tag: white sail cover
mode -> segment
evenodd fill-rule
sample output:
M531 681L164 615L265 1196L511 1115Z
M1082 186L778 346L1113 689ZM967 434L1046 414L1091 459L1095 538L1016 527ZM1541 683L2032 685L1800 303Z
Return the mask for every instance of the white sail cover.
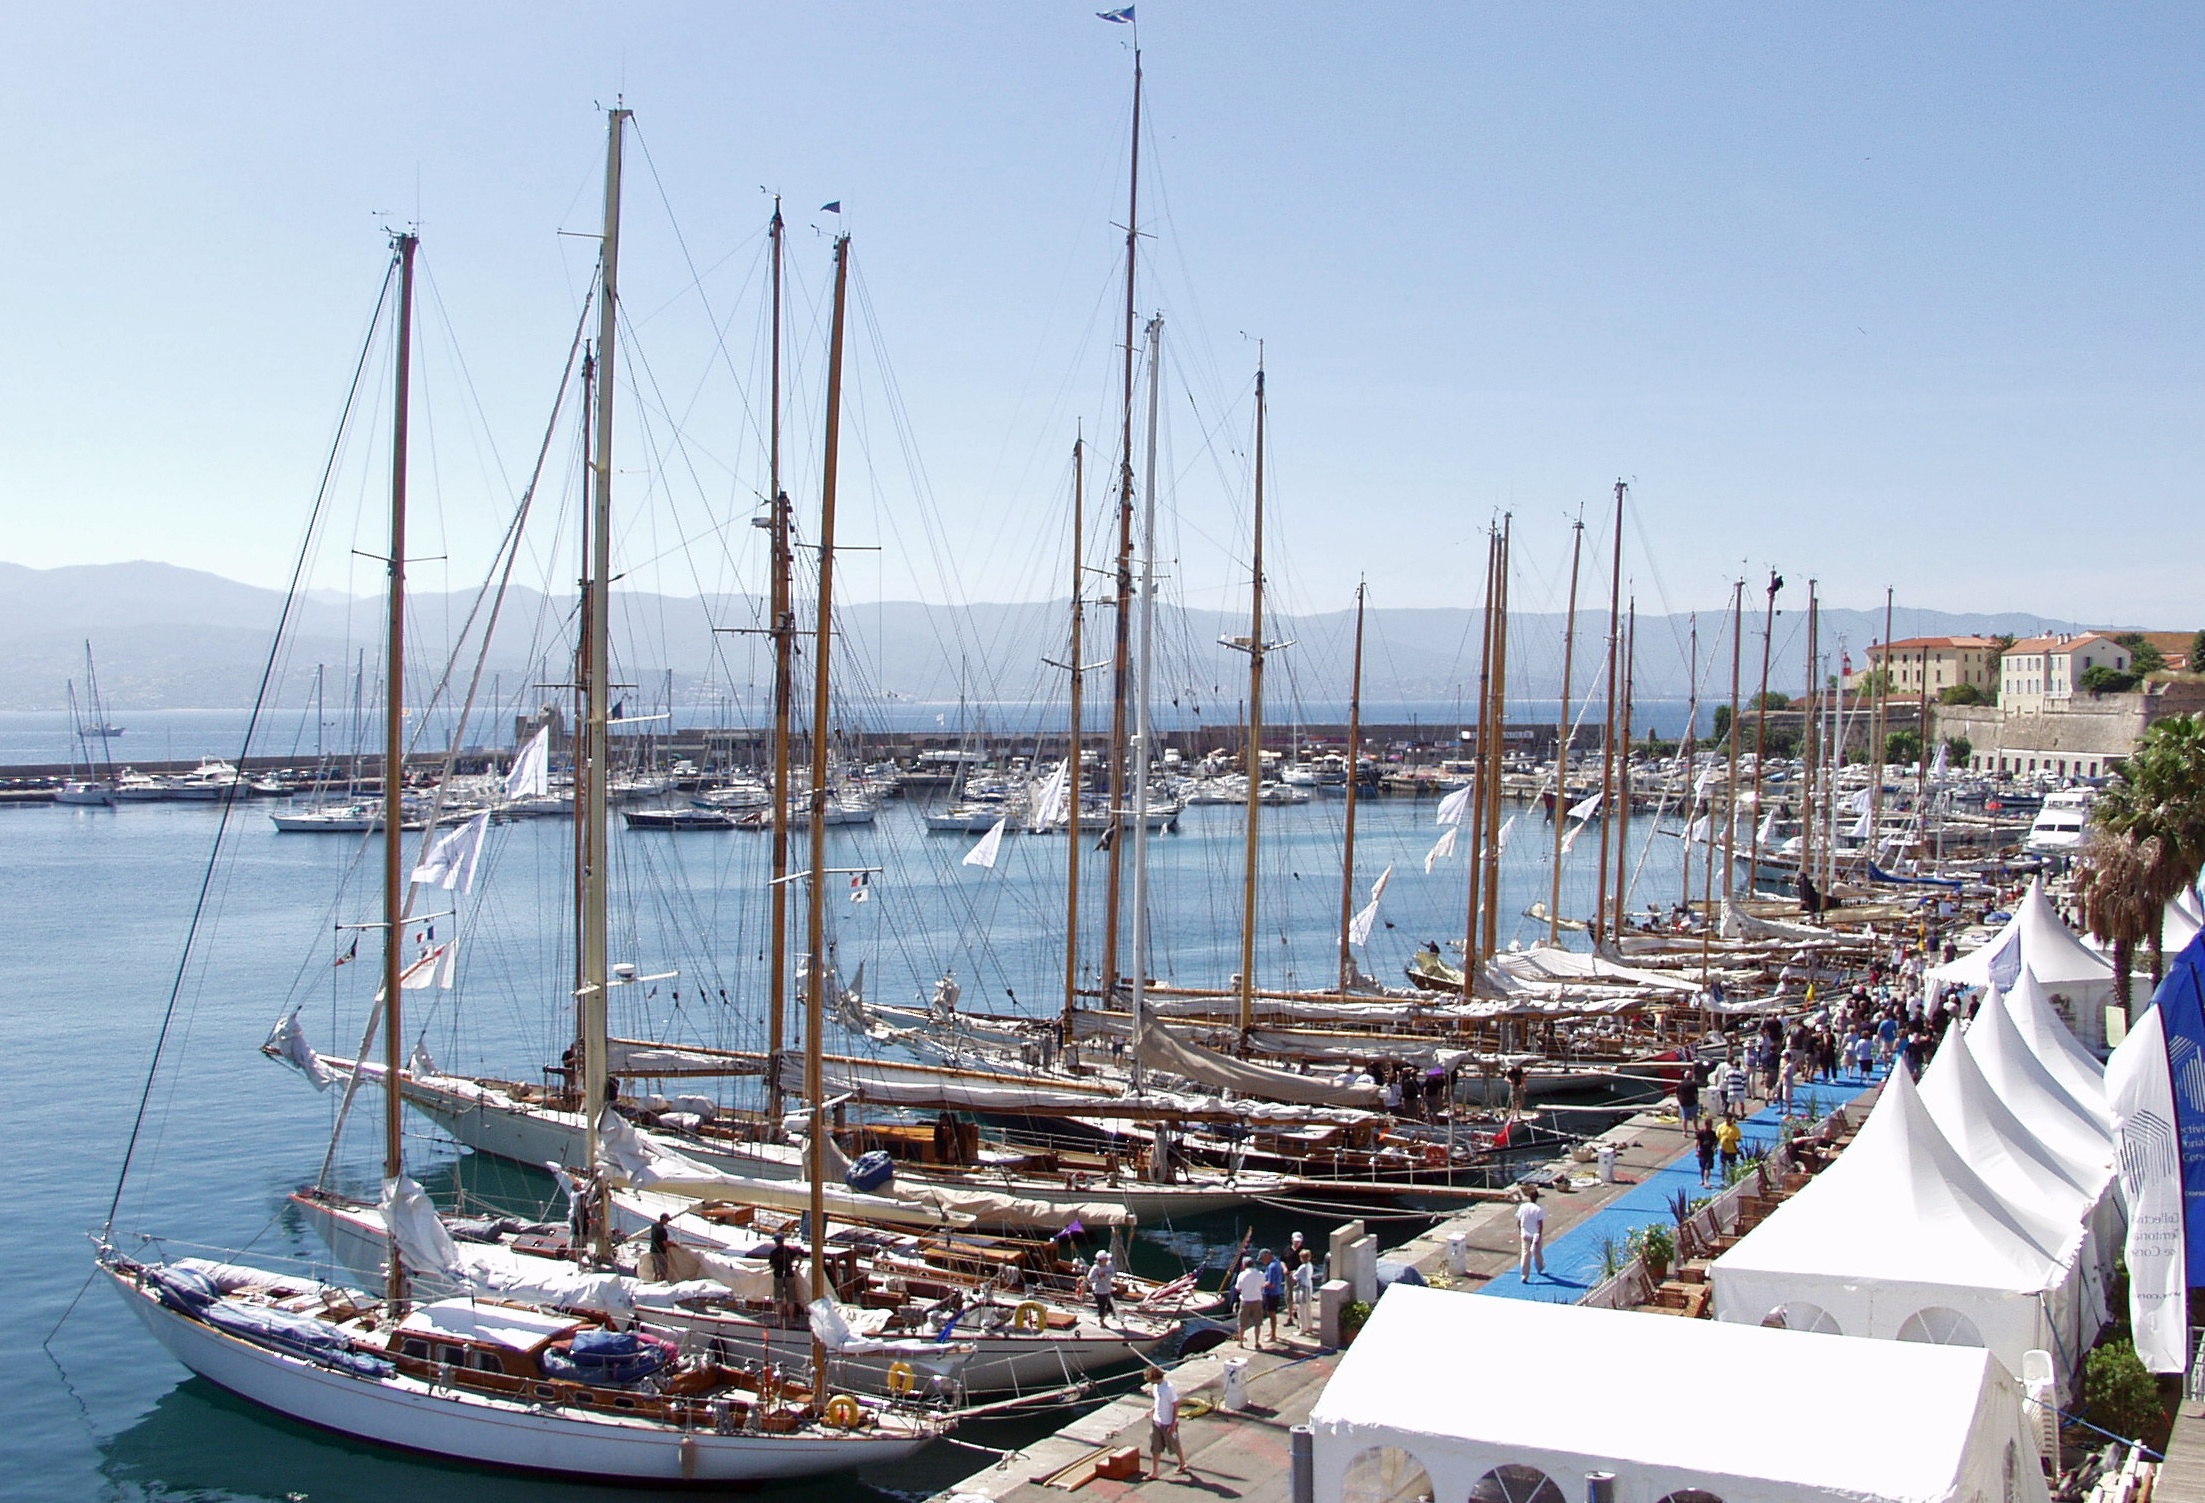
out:
M610 1184L690 1199L754 1205L801 1211L809 1209L811 1188L801 1181L772 1181L728 1174L662 1147L638 1132L609 1108L599 1120L598 1170ZM969 1217L904 1200L858 1193L834 1184L824 1187L827 1212L844 1218L910 1225L970 1224Z
M325 1090L338 1076L309 1045L299 1020L299 1008L294 1008L278 1021L262 1048L262 1053L298 1069L318 1090Z
M1596 982L1689 994L1698 991L1698 982L1656 972L1622 965L1595 955L1541 944L1521 951L1504 951L1491 957L1486 967L1489 977L1498 981L1502 976L1517 982Z
M1177 1038L1163 1025L1151 1019L1134 1043L1142 1064L1204 1084L1262 1100L1377 1110L1382 1104L1382 1094L1376 1085L1343 1085L1314 1076L1306 1076L1229 1057Z
M1898 1342L1877 1342L1529 1301L1475 1297L1396 1284L1387 1290L1311 1411L1317 1498L1431 1497L1447 1500L1581 1495L1580 1477L1612 1472L1619 1499L1649 1500L1678 1494L1790 1503L2047 1503L2047 1487L2024 1427L2020 1385L1981 1350ZM1683 1421L1676 1406L1645 1403L1649 1374L1660 1374L1683 1394L1721 1393L1721 1423ZM1768 1375L1811 1374L1813 1422L1799 1423L1797 1389ZM1382 1448L1405 1454L1426 1477L1375 1472Z

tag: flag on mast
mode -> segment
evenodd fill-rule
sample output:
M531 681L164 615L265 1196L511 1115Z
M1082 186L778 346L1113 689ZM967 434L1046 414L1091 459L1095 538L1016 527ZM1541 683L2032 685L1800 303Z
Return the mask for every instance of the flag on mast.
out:
M963 859L962 865L991 869L995 866L1007 825L1007 816L997 820Z
M1390 864L1372 886L1370 902L1351 918L1347 937L1351 945L1366 946L1375 922L1380 900L1389 882L1394 868Z
M1135 24L1135 6L1129 5L1118 9L1096 13L1097 18L1116 24Z
M465 893L470 890L490 819L490 811L485 811L443 835L411 873L411 883Z
M861 871L852 874L849 889L849 900L852 904L869 902L871 897L870 884L870 873Z
M1438 861L1451 857L1455 850L1460 826L1449 826L1428 853L1424 862L1425 873L1429 875Z
M517 754L505 778L504 791L508 799L540 796L548 792L548 740L550 728L547 723Z

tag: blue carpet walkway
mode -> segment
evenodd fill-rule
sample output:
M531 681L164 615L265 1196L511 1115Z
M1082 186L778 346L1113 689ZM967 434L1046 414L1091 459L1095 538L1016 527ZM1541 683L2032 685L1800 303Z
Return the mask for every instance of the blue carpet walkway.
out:
M1654 1171L1611 1203L1546 1242L1546 1274L1535 1273L1527 1284L1513 1268L1493 1278L1475 1292L1499 1297L1573 1304L1605 1280L1603 1246L1612 1241L1620 1258L1627 1236L1642 1226L1671 1221L1671 1201L1680 1190L1695 1198L1710 1196L1717 1190L1700 1186L1696 1152L1689 1150ZM1812 1109L1809 1120L1817 1120L1866 1091L1875 1081L1846 1073L1833 1080L1797 1088L1794 1101ZM1746 1144L1774 1147L1781 1114L1767 1106L1741 1123ZM1546 1198L1550 1206L1557 1196L1551 1192Z

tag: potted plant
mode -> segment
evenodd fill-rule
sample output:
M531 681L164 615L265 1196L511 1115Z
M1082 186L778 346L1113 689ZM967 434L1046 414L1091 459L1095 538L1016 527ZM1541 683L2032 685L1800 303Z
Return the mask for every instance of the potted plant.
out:
M1641 1228L1632 1235L1636 1250L1655 1282L1659 1283L1666 1278L1675 1256L1675 1239L1673 1229L1666 1223L1654 1223Z

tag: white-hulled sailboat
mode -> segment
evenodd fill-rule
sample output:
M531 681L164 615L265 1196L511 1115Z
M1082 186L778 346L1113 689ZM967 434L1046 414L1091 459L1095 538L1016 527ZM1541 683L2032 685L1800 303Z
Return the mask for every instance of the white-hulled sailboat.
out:
M902 1405L784 1384L771 1371L743 1372L611 1319L482 1294L417 1302L396 1243L425 1207L418 1188L402 1174L400 1092L384 1091L384 1213L391 1246L380 1298L240 1265L133 1258L115 1246L112 1222L100 1236L98 1265L141 1321L180 1362L216 1384L290 1418L371 1441L459 1461L617 1481L750 1481L810 1475L901 1460L932 1440L940 1426ZM585 872L600 896L582 937L585 1073L602 1097L606 952L603 922L606 632L612 357L616 321L620 146L627 111L610 111L600 313L591 596L597 607L585 663L594 865ZM402 691L407 413L415 236L396 235L393 273L398 280L390 526L386 770L400 766L405 722ZM404 903L401 779L386 776L382 893L384 1081L400 1078ZM825 1353L815 1345L811 1373L826 1374Z

